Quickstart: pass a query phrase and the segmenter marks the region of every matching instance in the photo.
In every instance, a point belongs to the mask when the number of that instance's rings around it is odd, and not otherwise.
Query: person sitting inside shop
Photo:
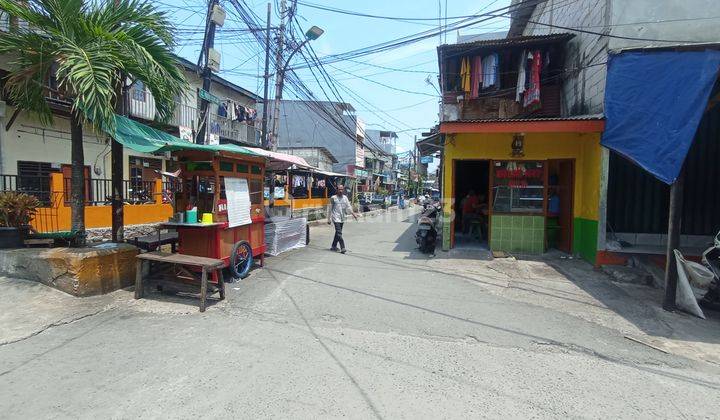
[[[462,201],[461,205],[462,211],[462,220],[463,234],[469,234],[470,232],[472,222],[476,219],[476,216],[479,202],[478,197],[475,193],[475,191],[471,189],[468,193],[466,197]]]
[[[488,205],[487,200],[485,195],[481,194],[478,197],[478,202],[476,210],[477,218],[480,222],[480,227],[481,231],[480,233],[483,237],[487,238],[488,224]]]

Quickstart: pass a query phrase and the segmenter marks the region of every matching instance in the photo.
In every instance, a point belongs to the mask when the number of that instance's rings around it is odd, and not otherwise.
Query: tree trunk
[[[85,219],[84,215],[85,199],[85,175],[83,141],[83,133],[82,124],[73,112],[70,119],[71,129],[71,225],[71,229],[77,236],[76,244],[79,246],[85,246]]]
[[[123,158],[124,160],[123,146],[115,139],[111,139],[111,179],[112,197],[111,208],[112,238],[112,242],[120,243],[124,241],[124,234],[123,181]],[[122,73],[119,77],[120,81],[116,88],[117,95],[115,109],[116,114],[123,116],[126,115],[125,100],[127,93],[127,89],[124,83],[125,77]]]

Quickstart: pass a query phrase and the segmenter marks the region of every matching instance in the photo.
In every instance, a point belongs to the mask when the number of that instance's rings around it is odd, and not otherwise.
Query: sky
[[[458,31],[452,31],[443,36],[426,39],[403,47],[358,58],[355,62],[346,61],[325,65],[326,70],[340,84],[338,90],[345,101],[351,103],[368,128],[399,132],[398,151],[412,150],[415,136],[419,137],[438,123],[437,60],[436,47],[441,43],[455,43]],[[300,0],[297,13],[303,32],[315,24],[326,31],[320,38],[312,42],[312,46],[319,57],[353,50],[438,27],[437,15],[462,16],[492,11],[509,5],[510,0],[373,0],[361,2],[354,0]],[[247,28],[237,17],[229,1],[221,0],[221,4],[228,10],[228,17],[224,26],[218,31],[216,47],[222,54],[221,76],[261,95],[263,90],[264,52],[252,35],[238,30]],[[196,63],[202,43],[206,5],[205,0],[160,0],[153,2],[168,13],[178,29],[178,54]],[[397,21],[345,15],[308,7],[311,3],[373,15],[436,19],[432,21]],[[510,19],[498,18],[461,30],[461,34],[506,31]],[[322,98],[322,91],[308,70],[299,70],[298,74],[318,98]],[[267,0],[245,0],[246,4],[264,21],[267,13]],[[272,0],[272,23],[275,27],[279,22],[277,11],[278,1]],[[293,93],[286,88],[283,98],[294,99]],[[372,65],[412,71],[401,71],[378,68]],[[295,58],[292,63],[301,64],[303,59]]]

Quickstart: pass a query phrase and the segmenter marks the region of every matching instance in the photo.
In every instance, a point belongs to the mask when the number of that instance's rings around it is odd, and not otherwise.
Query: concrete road
[[[267,268],[256,270],[247,280],[230,285],[227,300],[211,306],[205,314],[197,313],[196,300],[154,294],[135,302],[127,290],[102,301],[99,312],[84,308],[75,320],[71,318],[22,334],[14,329],[13,338],[0,345],[0,411],[2,418],[275,418],[466,418],[470,417],[555,418],[717,418],[720,405],[720,369],[715,365],[665,353],[625,339],[619,330],[554,307],[496,293],[491,286],[497,277],[462,276],[462,258],[449,265],[440,252],[435,260],[414,251],[414,230],[409,211],[346,226],[345,234],[350,252],[345,256],[328,250],[332,232],[328,226],[313,228],[311,246],[267,260]]]

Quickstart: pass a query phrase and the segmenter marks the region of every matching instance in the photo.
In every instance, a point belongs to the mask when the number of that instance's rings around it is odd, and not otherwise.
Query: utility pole
[[[266,149],[269,148],[268,137],[268,122],[267,117],[268,113],[269,91],[269,80],[270,76],[269,71],[270,45],[271,41],[270,37],[271,21],[271,3],[267,3],[266,35],[265,67],[264,80],[263,110],[262,117],[262,147]],[[271,190],[274,188],[271,185]]]
[[[285,24],[287,12],[287,5],[286,0],[281,0],[280,5],[280,16],[281,20],[278,33],[278,45],[276,55],[275,96],[272,123],[272,133],[269,140],[269,149],[274,151],[277,150],[277,135],[279,127],[280,107],[282,96],[283,83],[285,68],[284,70],[283,54],[284,42],[286,25]]]
[[[217,25],[213,17],[213,11],[215,6],[219,6],[219,0],[209,0],[208,4],[207,19],[207,30],[204,39],[203,49],[201,53],[201,58],[204,58],[204,66],[202,70],[203,85],[202,88],[206,93],[210,92],[212,76],[212,71],[210,68],[210,61],[209,54],[214,45],[215,34]],[[205,98],[201,97],[201,105],[199,118],[198,131],[195,139],[195,143],[200,144],[206,143],[209,121],[208,109],[209,105],[209,101]]]

